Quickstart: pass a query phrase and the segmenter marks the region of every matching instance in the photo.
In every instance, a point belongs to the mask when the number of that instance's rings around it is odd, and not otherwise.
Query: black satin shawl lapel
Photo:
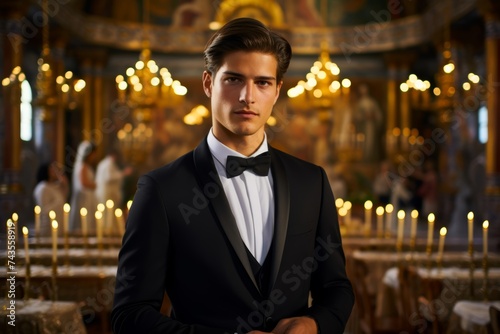
[[[273,260],[272,265],[271,288],[275,284],[279,271],[285,245],[289,218],[290,193],[289,182],[283,163],[274,150],[270,146],[269,150],[271,154],[271,171],[273,176],[274,188],[275,214],[274,242],[272,243],[273,247]]]
[[[255,287],[259,291],[258,286],[253,274],[244,243],[241,237],[234,217],[231,211],[229,203],[227,199],[215,167],[212,156],[210,152],[206,138],[193,152],[195,166],[198,177],[200,181],[201,190],[206,189],[210,189],[210,194],[213,194],[213,187],[214,183],[219,190],[215,196],[209,196],[209,200],[213,207],[219,221],[229,241]]]

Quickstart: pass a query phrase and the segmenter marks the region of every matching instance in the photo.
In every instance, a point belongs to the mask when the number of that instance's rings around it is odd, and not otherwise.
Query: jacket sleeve
[[[322,188],[321,209],[316,236],[315,253],[315,257],[318,266],[312,277],[311,285],[312,307],[306,312],[316,320],[321,333],[343,333],[354,303],[354,295],[351,283],[346,273],[345,266],[345,256],[343,251],[340,231],[334,197],[326,175],[322,168]]]
[[[226,332],[222,329],[208,328],[203,326],[184,324],[160,313],[161,304],[163,299],[168,268],[169,231],[167,213],[159,192],[157,183],[148,175],[139,178],[138,187],[127,221],[123,244],[119,254],[113,309],[111,315],[111,321],[113,332],[118,334],[127,333],[167,333],[190,334],[222,334]]]

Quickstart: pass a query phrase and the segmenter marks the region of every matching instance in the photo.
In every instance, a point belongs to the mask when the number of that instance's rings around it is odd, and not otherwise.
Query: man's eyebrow
[[[273,76],[256,76],[255,79],[258,80],[263,80],[276,81],[276,78]],[[228,75],[234,76],[242,78],[245,76],[240,73],[231,71],[224,71],[223,74]]]

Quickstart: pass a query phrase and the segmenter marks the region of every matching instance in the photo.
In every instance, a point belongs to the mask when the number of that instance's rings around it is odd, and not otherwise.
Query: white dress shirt
[[[225,167],[228,154],[244,158],[248,158],[222,144],[213,134],[210,129],[207,140],[209,148],[214,159],[215,166],[217,171],[239,230],[242,239],[248,249],[259,263],[263,264],[269,250],[272,240],[274,229],[274,214],[273,183],[271,171],[267,176],[258,176],[250,170],[245,170],[241,175],[231,178],[226,177]],[[249,157],[254,157],[260,154],[268,151],[267,138],[265,137],[263,142],[257,151]]]

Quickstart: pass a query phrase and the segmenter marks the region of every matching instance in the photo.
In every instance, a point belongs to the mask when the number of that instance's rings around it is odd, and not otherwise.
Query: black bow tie
[[[269,152],[265,152],[255,157],[249,158],[244,158],[233,156],[228,156],[226,163],[226,174],[228,178],[231,178],[239,175],[245,171],[246,169],[250,169],[258,175],[263,176],[267,176],[269,172],[270,162],[271,164],[271,158]]]

